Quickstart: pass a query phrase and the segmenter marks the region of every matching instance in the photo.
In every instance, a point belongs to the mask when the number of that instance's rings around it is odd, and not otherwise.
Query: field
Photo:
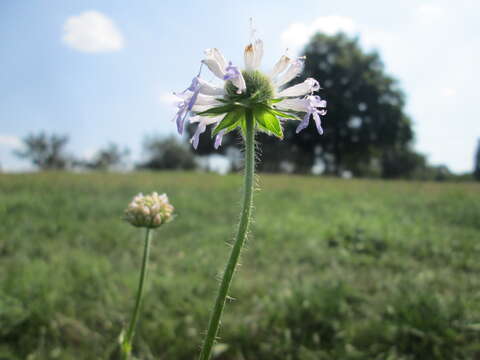
[[[260,175],[255,196],[255,221],[230,295],[234,298],[227,306],[215,360],[376,360],[480,359],[480,186],[475,184],[448,184],[342,180],[326,178]],[[232,239],[239,206],[241,177],[233,175],[224,176],[195,173],[79,174],[46,173],[26,175],[0,175],[0,360],[74,359],[79,360],[107,359],[131,313],[141,257],[143,232],[122,222],[122,211],[137,192],[167,192],[178,213],[175,221],[159,229],[154,236],[148,285],[135,345],[138,359],[191,360],[196,358],[218,283],[217,278],[230,251],[225,242]]]

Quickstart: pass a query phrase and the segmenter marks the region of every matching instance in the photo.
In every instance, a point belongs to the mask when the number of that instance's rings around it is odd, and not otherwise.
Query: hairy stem
[[[149,228],[146,229],[143,257],[141,269],[138,289],[137,291],[135,305],[133,315],[130,322],[129,327],[121,346],[122,354],[122,358],[126,360],[130,359],[132,348],[132,342],[140,311],[144,289],[144,285],[147,275],[151,235],[150,237],[151,229]]]
[[[209,323],[206,337],[204,341],[199,360],[210,360],[212,350],[218,331],[221,318],[229,289],[246,237],[250,220],[253,195],[255,156],[255,150],[254,139],[255,133],[253,115],[251,111],[247,109],[246,114],[245,145],[245,163],[243,193],[243,205],[241,211],[240,221],[234,245],[233,246],[220,285]]]

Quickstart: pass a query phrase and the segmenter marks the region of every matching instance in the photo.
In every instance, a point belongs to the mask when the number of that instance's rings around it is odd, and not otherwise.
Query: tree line
[[[304,78],[312,77],[321,80],[320,95],[327,100],[328,113],[323,122],[324,135],[319,137],[312,124],[300,134],[295,134],[295,124],[287,121],[284,125],[284,141],[260,134],[258,138],[262,159],[260,171],[298,173],[302,174],[317,173],[340,176],[446,180],[455,177],[446,166],[431,166],[425,156],[415,151],[413,147],[415,138],[411,120],[405,111],[405,96],[396,80],[385,72],[379,53],[362,51],[357,38],[350,38],[342,33],[332,36],[316,33],[302,52],[306,57]],[[42,133],[28,135],[24,140],[25,148],[16,154],[29,160],[40,169],[62,169],[72,167],[82,167],[88,169],[112,169],[121,167],[130,151],[112,143],[100,150],[89,161],[77,160],[65,153],[65,148],[69,137]],[[219,152],[214,150],[212,140],[206,133],[194,154],[185,139],[150,137],[145,139],[143,146],[147,159],[134,165],[137,169],[193,169],[198,167],[197,157],[208,157]],[[232,172],[241,167],[237,134],[226,135],[220,153],[228,159]],[[473,176],[480,180],[480,142],[476,153]],[[193,134],[193,128],[188,128],[189,136]]]

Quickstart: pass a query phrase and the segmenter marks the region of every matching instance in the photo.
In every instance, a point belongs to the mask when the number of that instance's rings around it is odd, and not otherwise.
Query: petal
[[[237,93],[239,94],[245,91],[246,89],[246,84],[243,76],[241,72],[240,72],[237,78],[231,80],[233,84],[238,88]]]
[[[191,111],[193,107],[197,102],[198,97],[199,93],[199,89],[197,89],[194,93],[193,91],[192,97],[189,99],[187,109],[189,111]]]
[[[321,99],[320,96],[316,95],[311,95],[306,97],[311,106],[314,107],[326,107],[326,101]]]
[[[304,58],[299,58],[294,61],[293,61],[285,72],[279,75],[275,82],[278,88],[279,87],[287,83],[296,77],[303,71],[304,63]]]
[[[219,63],[216,60],[209,58],[202,60],[202,63],[205,64],[214,75],[223,80],[223,78],[225,74],[224,67],[222,68]]]
[[[321,119],[318,113],[316,112],[312,114],[315,122],[318,133],[321,135],[323,134],[323,130],[321,126]]]
[[[212,108],[213,107],[224,105],[224,103],[222,103],[217,100],[215,101],[217,102],[208,105],[204,105],[196,104],[192,107],[191,111],[195,112],[196,113],[200,113],[208,110]]]
[[[254,50],[254,46],[250,43],[245,47],[244,54],[245,69],[248,70],[253,70],[254,68],[254,56],[255,58]]]
[[[180,135],[183,135],[184,123],[189,114],[189,112],[185,109],[181,109],[177,114],[176,120],[177,130]]]
[[[206,52],[209,51],[209,52],[213,58],[217,61],[221,68],[226,68],[227,66],[228,65],[226,60],[222,53],[216,48],[212,48],[214,49],[207,49]]]
[[[205,132],[206,128],[206,124],[203,122],[199,122],[199,124],[193,136],[190,140],[190,141],[195,149],[197,149],[199,141],[199,138],[202,133]]]
[[[312,78],[307,78],[304,82],[290,87],[283,90],[279,93],[278,94],[279,97],[291,97],[302,96],[318,90],[320,87],[318,81]]]
[[[200,78],[199,77],[200,88],[200,92],[201,94],[210,95],[223,95],[225,92],[224,88],[222,87],[217,86],[206,81]]]
[[[221,145],[223,137],[226,131],[226,129],[222,130],[216,135],[214,146],[215,149],[219,149],[217,148]]]
[[[209,125],[217,123],[222,120],[225,116],[225,114],[224,114],[217,116],[213,117],[203,116],[198,115],[190,117],[190,123],[194,123],[198,122],[198,123],[202,122],[206,124],[207,125]]]
[[[291,59],[285,55],[283,55],[275,65],[270,75],[270,76],[272,79],[274,78],[284,71],[290,63]]]
[[[290,110],[302,112],[308,112],[309,108],[309,104],[307,100],[298,98],[294,98],[292,99],[285,99],[275,104],[275,107],[280,109],[283,110]]]
[[[254,44],[254,54],[253,65],[253,69],[257,69],[260,67],[261,61],[263,57],[263,41],[258,39],[257,39]]]
[[[309,113],[307,113],[304,117],[303,119],[296,129],[296,132],[297,134],[308,126],[309,122],[309,119],[311,114]]]
[[[217,100],[217,97],[208,95],[198,94],[197,97],[195,104],[196,105],[217,105],[222,103]]]

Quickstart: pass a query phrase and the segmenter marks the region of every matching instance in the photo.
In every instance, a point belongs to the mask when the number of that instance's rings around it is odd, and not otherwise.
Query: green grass
[[[260,192],[255,193],[255,222],[230,295],[236,299],[227,305],[216,360],[291,360],[354,359],[383,360],[474,359],[480,351],[480,186],[475,184],[443,184],[371,181],[261,175],[259,181]],[[0,175],[0,359],[16,360],[65,359],[85,360],[107,359],[132,310],[142,250],[142,232],[121,221],[122,211],[135,193],[152,191],[167,192],[179,216],[154,234],[150,271],[143,310],[135,342],[136,356],[141,359],[191,360],[196,359],[218,284],[216,278],[223,267],[229,250],[224,241],[232,239],[239,206],[241,177],[195,173],[78,174],[51,173],[26,175]]]

